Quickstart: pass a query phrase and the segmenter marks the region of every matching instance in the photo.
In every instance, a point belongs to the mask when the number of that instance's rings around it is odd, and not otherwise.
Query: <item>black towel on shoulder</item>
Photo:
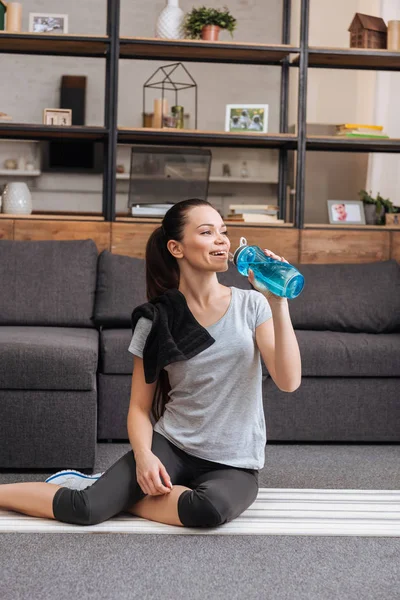
[[[205,328],[200,325],[191,312],[187,304],[185,296],[177,289],[171,289],[154,299],[135,308],[132,313],[131,321],[133,332],[139,319],[144,317],[153,321],[152,327],[146,341],[143,352],[144,370],[146,383],[151,383],[157,380],[160,372],[164,367],[171,363],[192,358],[212,345],[216,341]]]

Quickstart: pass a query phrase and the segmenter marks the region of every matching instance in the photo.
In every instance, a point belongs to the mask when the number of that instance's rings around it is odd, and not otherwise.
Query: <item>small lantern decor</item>
[[[184,107],[179,102],[179,92],[186,89],[194,88],[195,120],[195,129],[197,129],[198,94],[196,82],[182,63],[175,63],[159,67],[145,83],[143,87],[143,114],[148,114],[146,111],[146,91],[149,89],[158,89],[162,90],[161,97],[154,100],[154,113],[152,119],[152,128],[161,128],[166,127],[180,129],[184,127]],[[165,94],[169,91],[173,91],[173,101],[170,111],[168,107],[168,99]]]
[[[348,30],[350,33],[350,48],[387,49],[387,27],[383,19],[378,17],[366,15],[360,13],[356,13]]]

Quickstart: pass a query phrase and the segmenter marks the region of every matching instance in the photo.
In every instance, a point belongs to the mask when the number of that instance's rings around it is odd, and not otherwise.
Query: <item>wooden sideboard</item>
[[[253,226],[227,222],[232,249],[237,248],[241,236],[245,237],[249,242],[269,249],[284,257],[290,262],[299,264],[310,263],[362,263],[393,259],[400,261],[400,227],[368,226],[356,229],[351,226],[308,226],[300,231],[289,224],[284,226]],[[32,215],[25,217],[0,214],[0,239],[21,240],[47,240],[94,239],[99,251],[106,249],[116,254],[144,258],[146,241],[153,230],[159,226],[160,220],[146,219],[121,218],[114,222],[105,222],[102,217],[81,217],[63,216],[63,217]]]

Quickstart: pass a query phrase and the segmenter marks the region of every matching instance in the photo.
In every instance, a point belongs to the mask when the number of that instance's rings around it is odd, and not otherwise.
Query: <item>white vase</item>
[[[31,214],[32,210],[32,199],[30,191],[26,183],[22,182],[12,182],[7,184],[2,195],[2,207],[3,213],[12,214]]]
[[[157,20],[155,33],[157,38],[170,39],[180,39],[183,37],[183,33],[184,11],[179,6],[179,0],[167,0],[167,5],[160,14]]]

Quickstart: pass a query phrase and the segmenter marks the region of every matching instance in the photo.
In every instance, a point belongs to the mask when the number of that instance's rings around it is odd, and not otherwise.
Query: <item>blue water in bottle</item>
[[[298,296],[304,288],[304,277],[293,265],[269,257],[257,246],[253,246],[247,245],[247,241],[243,236],[240,240],[240,245],[230,257],[241,275],[248,276],[249,268],[254,272],[255,282],[259,288],[269,291],[278,296],[292,299]]]

